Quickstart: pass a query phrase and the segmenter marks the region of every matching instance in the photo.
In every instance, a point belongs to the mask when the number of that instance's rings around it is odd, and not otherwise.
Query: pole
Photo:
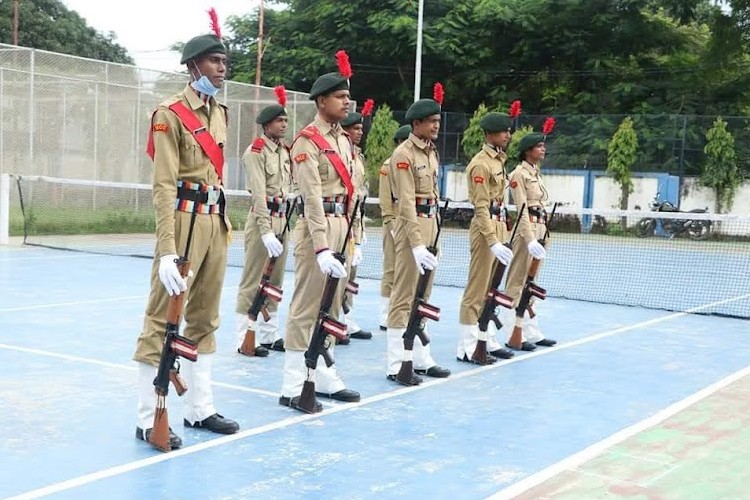
[[[260,0],[259,9],[258,34],[257,45],[256,70],[255,81],[255,86],[260,86],[261,82],[261,70],[262,62],[263,46],[263,42],[264,8],[264,0]]]
[[[13,5],[13,16],[12,27],[13,35],[12,37],[13,41],[13,45],[19,45],[19,15],[20,17],[19,8],[19,0],[14,0]]]
[[[7,245],[9,242],[9,209],[10,177],[8,173],[0,174],[0,245]]]
[[[424,5],[424,0],[419,0],[417,27],[417,37],[416,56],[415,69],[414,92],[414,102],[420,99],[421,76],[422,54],[423,23]]]

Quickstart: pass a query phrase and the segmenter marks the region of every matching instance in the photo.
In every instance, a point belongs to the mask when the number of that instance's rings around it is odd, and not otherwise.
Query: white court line
[[[55,352],[0,343],[0,349],[4,349],[9,350],[56,358],[81,363],[103,366],[109,368],[122,369],[131,371],[135,371],[137,367],[122,364],[98,360],[93,358],[89,358],[59,353]],[[278,392],[269,391],[220,382],[212,382],[212,385],[225,388],[268,396],[275,397],[279,396]]]
[[[650,428],[655,426],[746,376],[750,375],[750,365],[709,386],[677,402],[651,416],[617,432],[577,453],[562,460],[486,498],[494,500],[511,499],[526,492],[565,471],[574,469],[605,452],[610,448]]]
[[[173,451],[87,474],[23,493],[7,500],[32,499],[64,491],[91,483],[103,479],[126,473],[169,460],[237,441],[248,437],[273,431],[339,412],[347,411],[399,396],[470,377],[516,362],[520,362],[560,350],[587,343],[610,336],[678,318],[704,309],[750,297],[749,293],[744,295],[711,303],[684,311],[653,319],[593,335],[568,343],[516,357],[462,372],[445,379],[435,379],[416,386],[401,388],[362,399],[359,403],[337,405],[316,414],[298,416],[242,431],[232,435],[224,436]]]
[[[0,263],[10,261],[40,260],[50,260],[69,259],[80,258],[105,257],[109,257],[112,255],[87,254],[83,253],[79,255],[66,255],[44,256],[18,257],[0,258]]]

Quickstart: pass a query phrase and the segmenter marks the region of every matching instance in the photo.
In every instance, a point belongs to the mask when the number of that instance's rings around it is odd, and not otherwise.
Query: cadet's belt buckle
[[[334,202],[334,215],[344,215],[345,210],[344,209],[344,204],[339,202]]]
[[[220,190],[211,190],[207,192],[208,196],[207,204],[209,205],[213,205],[218,204],[220,196]]]
[[[196,136],[200,133],[204,132],[206,131],[206,127],[204,126],[193,131],[193,135]]]

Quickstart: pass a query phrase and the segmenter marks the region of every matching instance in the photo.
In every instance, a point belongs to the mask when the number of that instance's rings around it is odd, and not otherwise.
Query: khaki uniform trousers
[[[512,249],[514,255],[509,267],[506,283],[506,294],[513,299],[513,306],[516,307],[519,303],[522,291],[528,274],[528,270],[532,260],[532,257],[528,251],[528,243],[517,234],[512,244]],[[538,223],[531,223],[533,233],[537,239],[542,239],[546,231],[546,225]],[[547,251],[549,248],[549,239],[546,244]],[[543,259],[539,266],[539,270],[541,270]]]
[[[250,212],[246,220],[244,231],[244,242],[245,254],[243,270],[239,285],[236,304],[236,314],[247,314],[252,302],[255,297],[265,264],[268,257],[268,252],[262,241],[260,231],[252,212]],[[279,288],[283,282],[289,237],[289,233],[287,233],[283,252],[276,260],[271,278],[271,283]],[[286,218],[278,217],[271,217],[271,224],[274,234],[280,235],[286,222]],[[278,302],[267,300],[265,305],[269,313],[277,312],[278,308]]]
[[[305,218],[301,217],[297,221],[294,234],[295,244],[294,252],[295,260],[295,287],[291,302],[287,321],[285,347],[292,350],[302,351],[307,350],[320,308],[320,302],[327,277],[320,270],[317,261],[311,235]],[[347,219],[343,217],[326,217],[326,236],[330,250],[336,252],[341,249],[346,235],[347,227]],[[336,298],[341,296],[339,287],[329,312],[331,317],[338,318],[340,309],[340,302]],[[345,286],[345,280],[341,279],[338,287]]]
[[[390,308],[388,316],[388,328],[405,328],[408,322],[420,274],[410,246],[408,237],[404,232],[404,226],[397,223],[395,239],[395,257],[394,280],[390,297]],[[436,218],[430,218],[418,217],[419,230],[423,241],[428,245],[434,242],[437,229]],[[428,300],[430,295],[435,275],[434,271],[429,280],[424,299]]]
[[[487,238],[480,233],[478,226],[472,223],[470,230],[470,246],[471,250],[468,280],[461,302],[459,323],[466,325],[476,325],[482,310],[493,273],[498,262],[487,243]],[[492,220],[495,235],[500,243],[507,240],[507,230],[504,221]]]
[[[383,255],[383,267],[380,293],[381,297],[387,298],[390,297],[394,281],[395,269],[395,243],[393,235],[391,232],[395,228],[396,222],[392,221],[383,225],[382,245]]]
[[[226,267],[228,238],[226,225],[219,214],[197,214],[188,256],[190,267],[194,274],[188,281],[184,310],[185,329],[181,334],[197,343],[199,354],[208,354],[216,351],[215,331],[220,327],[219,308]],[[158,276],[159,259],[154,259],[151,274],[151,289],[146,310],[143,329],[138,339],[133,360],[158,367],[162,350],[166,327],[166,317],[169,300],[169,296]],[[175,239],[177,251],[182,255],[184,252],[192,214],[175,211]]]

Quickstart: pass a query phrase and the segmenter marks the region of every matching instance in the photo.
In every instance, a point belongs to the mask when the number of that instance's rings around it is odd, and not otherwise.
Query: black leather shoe
[[[387,331],[387,327],[383,325],[379,325],[380,332],[381,331]]]
[[[224,434],[235,434],[239,429],[239,424],[216,413],[199,422],[191,423],[186,419],[184,419],[184,425],[189,428],[204,429],[215,433]]]
[[[547,347],[551,347],[557,344],[558,343],[554,340],[545,338],[537,342],[536,343],[537,346]]]
[[[481,365],[483,364],[476,361],[464,354],[463,358],[459,357],[457,357],[458,362],[459,361],[466,362]],[[487,363],[484,364],[494,364],[497,360],[498,359],[493,356],[488,354],[487,357]]]
[[[301,409],[298,405],[300,396],[296,396],[291,398],[283,396],[280,396],[279,401],[279,405],[285,406],[299,410],[307,413],[306,411]],[[319,402],[317,400],[314,406],[313,413],[318,413],[323,411],[323,405]]]
[[[510,359],[514,356],[513,352],[507,349],[501,348],[499,348],[495,350],[488,353],[490,354],[496,358],[506,359]]]
[[[339,345],[349,345],[350,343],[350,335],[347,334],[345,339],[341,340],[343,339],[336,338],[336,344]]]
[[[426,370],[415,369],[414,372],[420,375],[424,375],[435,378],[447,378],[451,374],[450,370],[441,367],[437,365],[435,365]]]
[[[522,344],[521,349],[517,349],[517,348],[506,343],[505,345],[510,349],[516,350],[529,351],[533,351],[537,348],[536,347],[535,345],[529,342],[524,341]]]
[[[360,330],[359,331],[351,333],[349,336],[352,338],[357,339],[368,340],[372,338],[372,333],[368,331]]]
[[[170,446],[173,450],[178,449],[182,447],[182,441],[180,437],[173,433],[172,429],[169,427]],[[152,429],[146,429],[145,434],[142,428],[136,426],[136,431],[135,436],[137,440],[145,441],[148,442]]]
[[[423,381],[423,379],[417,375],[413,373],[412,372],[412,377],[409,384],[401,384],[403,385],[412,386],[421,384]],[[402,383],[397,379],[397,375],[395,374],[390,374],[386,376],[388,380],[396,382],[400,384]]]
[[[259,357],[267,357],[269,354],[269,350],[265,347],[262,345],[255,347],[254,352],[254,356]],[[237,350],[238,353],[243,354],[239,347]]]
[[[329,398],[335,400],[345,402],[360,402],[360,395],[358,392],[348,389],[344,389],[337,392],[331,394],[319,392],[316,392],[316,395]]]
[[[284,341],[283,339],[278,339],[273,343],[261,343],[261,346],[266,348],[268,350],[272,350],[280,352],[285,352]]]

